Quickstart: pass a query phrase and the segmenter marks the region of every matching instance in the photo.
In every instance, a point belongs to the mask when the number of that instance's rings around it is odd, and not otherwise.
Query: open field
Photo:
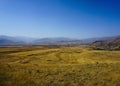
[[[13,46],[15,47],[0,47],[0,86],[120,86],[120,51],[113,51],[97,50],[93,50],[85,46],[81,46],[67,47],[63,46],[57,47],[53,47],[33,46],[29,47],[25,46],[23,47],[21,46],[17,47]]]

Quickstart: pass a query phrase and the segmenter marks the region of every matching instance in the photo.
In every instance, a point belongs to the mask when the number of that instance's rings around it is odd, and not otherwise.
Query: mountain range
[[[108,40],[118,37],[118,36],[111,37],[107,37],[95,38],[81,39],[66,38],[64,37],[50,38],[37,38],[23,37],[15,37],[2,35],[0,37],[0,46],[5,46],[20,45],[76,45],[83,44],[87,44],[94,43],[92,42],[103,40],[101,41]]]

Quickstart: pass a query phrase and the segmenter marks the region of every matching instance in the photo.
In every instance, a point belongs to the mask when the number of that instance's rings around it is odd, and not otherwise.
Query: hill
[[[113,38],[108,40],[100,41],[96,41],[91,44],[94,49],[99,49],[112,50],[120,50],[120,37],[116,37],[118,38]]]

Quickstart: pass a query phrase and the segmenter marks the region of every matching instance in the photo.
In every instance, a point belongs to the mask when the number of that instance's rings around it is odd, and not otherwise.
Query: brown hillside
[[[92,47],[95,49],[99,49],[102,50],[100,49],[111,50],[120,50],[120,37],[118,37],[110,40],[100,41],[96,41],[92,43]]]

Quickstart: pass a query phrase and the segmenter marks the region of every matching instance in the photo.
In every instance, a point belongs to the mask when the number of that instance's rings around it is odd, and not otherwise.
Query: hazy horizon
[[[105,38],[109,37],[107,38],[111,37],[115,38],[113,37],[117,38],[115,37],[120,37],[120,35],[116,35],[106,36],[100,36],[92,37],[82,38],[68,37],[59,37],[61,36],[55,37],[35,37],[25,36],[21,36],[17,35],[19,36],[9,35],[0,35],[1,38],[2,36],[5,37],[11,37],[15,38],[13,37],[18,38],[24,38],[37,39],[44,39],[49,38],[47,39],[51,38],[50,39],[54,38],[52,39],[57,38],[65,38],[72,39],[76,40],[74,39],[79,40],[92,39],[96,38],[94,39],[99,38],[97,39],[101,38]]]
[[[36,38],[46,38],[51,37],[49,38],[58,37],[74,38],[78,39],[91,38],[100,37],[119,36],[120,34],[120,1],[118,0],[0,0],[0,35],[13,36],[22,36]]]

